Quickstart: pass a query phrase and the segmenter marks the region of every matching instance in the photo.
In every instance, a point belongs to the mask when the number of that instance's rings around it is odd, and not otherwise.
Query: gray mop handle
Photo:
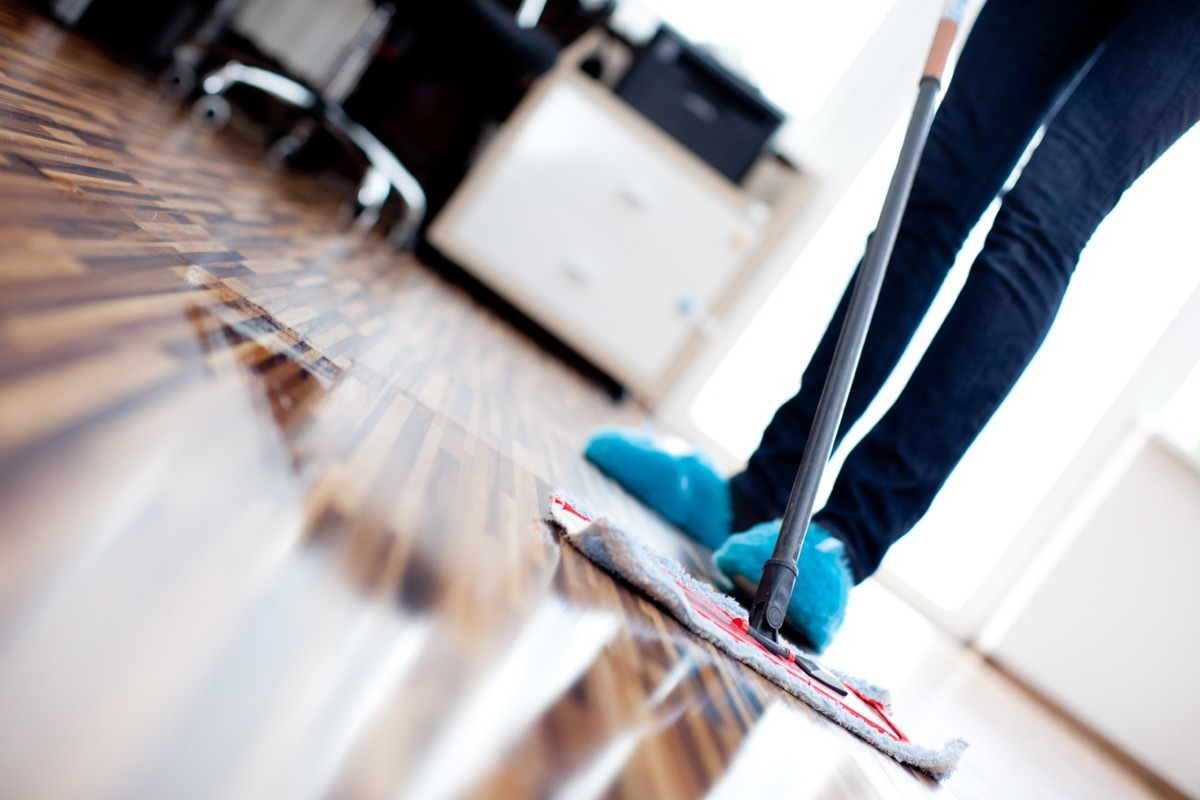
[[[890,184],[874,235],[870,239],[833,356],[828,376],[819,401],[811,431],[790,496],[772,558],[793,565],[797,564],[824,468],[829,460],[867,334],[921,155],[933,117],[942,75],[966,0],[956,0],[948,4],[941,20],[919,85],[918,98],[907,128],[898,163]]]

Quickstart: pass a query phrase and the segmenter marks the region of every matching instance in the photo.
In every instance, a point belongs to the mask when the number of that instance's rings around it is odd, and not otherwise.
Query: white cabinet
[[[772,215],[766,203],[725,179],[597,83],[571,69],[559,69],[533,90],[430,228],[430,241],[505,299],[646,401],[661,393],[673,370],[764,247]]]

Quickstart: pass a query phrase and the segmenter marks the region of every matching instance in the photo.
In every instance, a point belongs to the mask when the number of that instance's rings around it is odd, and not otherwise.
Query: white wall
[[[1111,488],[1085,519],[1072,543],[1004,631],[996,633],[991,652],[998,661],[1191,797],[1200,795],[1200,760],[1195,757],[1195,731],[1200,715],[1200,580],[1200,464],[1159,437],[1138,436],[1133,457],[1121,464]]]

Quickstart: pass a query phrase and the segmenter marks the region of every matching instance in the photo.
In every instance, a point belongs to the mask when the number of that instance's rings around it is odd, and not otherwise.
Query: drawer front
[[[447,231],[458,249],[468,251],[470,271],[564,341],[633,388],[653,386],[695,332],[685,290],[663,279],[661,273],[619,239],[605,236],[592,221],[575,213],[571,207],[522,172],[502,164],[478,185]]]
[[[631,249],[641,253],[702,306],[709,307],[758,242],[764,220],[751,208],[741,207],[711,190],[708,181],[661,152],[639,132],[578,88],[560,84],[551,89],[518,133],[504,159],[508,165],[527,172],[579,210],[594,227],[622,240]]]

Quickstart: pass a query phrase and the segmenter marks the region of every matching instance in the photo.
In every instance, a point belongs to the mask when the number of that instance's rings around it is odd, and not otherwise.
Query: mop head
[[[562,530],[564,538],[597,565],[628,582],[669,610],[683,625],[891,757],[941,781],[952,773],[968,743],[961,739],[949,740],[937,751],[911,743],[888,715],[888,694],[880,688],[840,672],[833,673],[847,692],[844,696],[791,661],[769,652],[746,633],[747,611],[735,601],[688,575],[679,563],[654,552],[604,518],[598,518],[567,493],[555,492],[550,497],[551,520]],[[790,643],[788,648],[805,659]]]

